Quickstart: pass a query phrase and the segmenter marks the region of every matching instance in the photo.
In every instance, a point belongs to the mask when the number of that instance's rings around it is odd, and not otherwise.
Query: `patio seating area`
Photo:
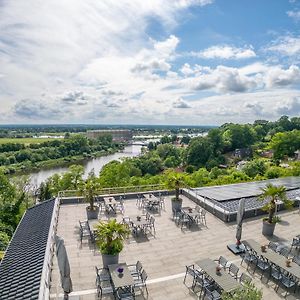
[[[191,226],[183,226],[183,230],[177,230],[182,226],[177,224],[178,216],[173,214],[171,206],[171,196],[166,196],[158,211],[149,207],[143,197],[136,199],[122,199],[123,205],[123,213],[106,213],[104,209],[99,215],[100,220],[107,220],[114,218],[129,225],[132,233],[125,243],[125,247],[120,254],[119,261],[127,275],[130,281],[129,289],[117,289],[117,280],[112,287],[111,282],[115,270],[102,270],[102,258],[100,253],[85,227],[86,223],[82,224],[83,228],[82,241],[79,220],[84,222],[86,218],[86,204],[76,204],[60,205],[57,234],[64,239],[70,263],[73,286],[73,291],[70,295],[70,299],[99,299],[102,292],[102,299],[129,298],[135,295],[135,299],[169,299],[173,300],[198,299],[200,294],[207,299],[223,292],[227,287],[243,285],[246,280],[251,281],[259,288],[263,289],[263,299],[283,299],[287,293],[286,299],[300,299],[300,294],[298,288],[295,294],[293,289],[285,288],[281,283],[277,288],[277,283],[258,267],[253,273],[255,267],[254,256],[251,263],[251,253],[247,253],[242,257],[236,256],[227,249],[227,244],[235,242],[236,223],[226,224],[210,213],[205,213],[205,220],[201,218]],[[296,261],[300,254],[296,241],[300,226],[300,216],[297,209],[280,213],[282,223],[277,224],[274,236],[269,240],[261,234],[262,221],[260,217],[248,219],[243,223],[243,240],[254,241],[260,246],[270,244],[270,248],[266,253],[273,253],[287,260],[284,256],[276,252],[285,248],[289,248],[289,258],[293,253],[293,264],[298,266]],[[51,299],[62,299],[63,293],[60,283],[60,277],[56,259],[55,257],[51,278]],[[182,195],[183,201],[183,211],[187,208],[186,212],[192,215],[198,213],[195,203]],[[144,227],[152,217],[155,221],[155,230]],[[221,276],[214,278],[215,269],[218,264],[222,265]],[[88,225],[92,234],[96,221],[89,221]],[[140,278],[144,269],[144,281]],[[276,276],[275,268],[272,275]],[[111,279],[105,282],[105,278]]]

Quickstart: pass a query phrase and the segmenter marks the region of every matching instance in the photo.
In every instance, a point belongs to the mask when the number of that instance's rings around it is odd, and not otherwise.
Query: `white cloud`
[[[177,100],[173,102],[173,108],[177,108],[182,109],[182,108],[184,109],[192,107],[185,101],[181,98],[178,98]]]
[[[300,11],[298,10],[294,11],[287,11],[287,15],[293,19],[297,22],[300,21]]]
[[[280,67],[276,66],[271,68],[267,71],[265,81],[266,81],[266,85],[268,88],[273,87],[280,87],[287,86],[295,84],[300,84],[300,70],[298,66],[292,65],[287,69],[283,69]]]
[[[223,46],[213,46],[199,52],[191,52],[190,54],[197,57],[201,58],[210,59],[244,59],[256,57],[256,53],[254,51],[252,46],[248,47],[240,48],[225,45]]]
[[[281,37],[273,42],[270,46],[266,48],[266,50],[276,52],[282,55],[287,56],[299,56],[300,52],[300,37],[286,36],[282,37]]]
[[[300,97],[294,97],[286,99],[285,99],[277,104],[275,108],[279,115],[299,115],[300,113]]]

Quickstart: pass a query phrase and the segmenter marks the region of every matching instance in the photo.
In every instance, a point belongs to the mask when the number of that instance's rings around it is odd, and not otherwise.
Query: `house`
[[[239,149],[235,149],[233,156],[236,158],[243,159],[243,158],[252,157],[252,149],[250,148],[237,148]]]
[[[299,162],[300,158],[300,150],[298,150],[294,152],[295,156],[295,160],[298,160]]]

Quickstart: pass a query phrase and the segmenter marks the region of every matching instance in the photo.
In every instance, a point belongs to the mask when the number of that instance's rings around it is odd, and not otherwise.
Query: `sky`
[[[54,123],[123,124],[217,125],[227,122],[246,123],[259,119],[276,120],[282,115],[300,116],[300,0],[117,0],[0,0],[0,124],[50,124]]]

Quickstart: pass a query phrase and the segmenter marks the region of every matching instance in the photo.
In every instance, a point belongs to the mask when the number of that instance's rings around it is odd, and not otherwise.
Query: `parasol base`
[[[235,244],[229,244],[231,245],[227,245],[227,248],[236,255],[245,252],[245,248],[243,244],[241,244],[238,246]]]

